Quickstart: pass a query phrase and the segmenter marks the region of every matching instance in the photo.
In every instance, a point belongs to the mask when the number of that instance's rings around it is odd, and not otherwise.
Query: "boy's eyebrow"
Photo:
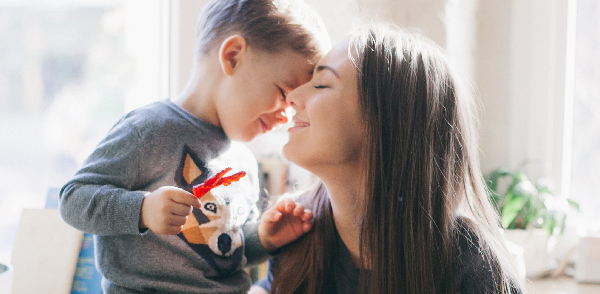
[[[288,80],[283,82],[284,85],[289,89],[294,89],[302,85],[303,84],[299,81],[299,77],[297,77],[292,80]],[[312,69],[308,72],[309,76],[312,76],[314,72],[314,70]]]
[[[339,75],[332,67],[324,65],[321,65],[316,68],[315,72],[319,72],[323,70],[327,70],[331,71],[339,80]]]

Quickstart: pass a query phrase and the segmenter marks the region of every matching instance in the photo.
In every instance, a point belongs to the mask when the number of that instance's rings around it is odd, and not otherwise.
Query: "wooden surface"
[[[600,284],[579,284],[576,280],[569,276],[561,276],[556,278],[538,279],[529,280],[526,285],[529,294],[600,294]]]
[[[25,209],[22,214],[17,233],[11,262],[14,268],[12,294],[29,294],[33,293],[60,294],[68,294],[70,291],[83,234],[83,233],[71,227],[64,222],[56,209]]]

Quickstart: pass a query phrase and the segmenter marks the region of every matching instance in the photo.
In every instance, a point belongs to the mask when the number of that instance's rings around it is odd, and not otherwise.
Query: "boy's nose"
[[[266,123],[269,130],[274,130],[279,129],[282,125],[287,124],[290,120],[291,122],[291,117],[288,112],[284,109],[279,109],[275,111],[261,116],[261,119]]]

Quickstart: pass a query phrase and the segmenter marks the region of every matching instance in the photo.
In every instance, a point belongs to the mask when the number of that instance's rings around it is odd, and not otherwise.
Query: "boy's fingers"
[[[192,207],[188,205],[181,204],[177,204],[172,208],[171,213],[176,216],[186,216],[192,213]]]
[[[267,210],[264,214],[267,221],[272,222],[278,222],[281,218],[282,217],[282,213],[278,211],[274,210]]]
[[[272,209],[282,212],[285,212],[286,206],[286,200],[282,200],[278,202],[277,202],[275,206]]]
[[[199,199],[197,197],[190,193],[182,189],[180,193],[174,193],[171,198],[173,201],[178,203],[197,208],[201,208],[201,203]]]
[[[288,199],[283,199],[276,204],[274,208],[275,209],[281,212],[290,213],[292,212],[295,206],[295,204],[292,200]]]
[[[174,216],[170,218],[169,225],[172,226],[181,226],[185,224],[187,220],[187,216]]]
[[[168,224],[170,225],[165,225],[165,226],[155,231],[154,232],[158,234],[167,235],[175,235],[182,231],[183,227],[182,225],[172,225]]]
[[[296,205],[295,202],[291,201],[290,199],[286,199],[285,202],[285,211],[288,213],[292,213]]]
[[[312,228],[312,223],[308,222],[304,222],[302,225],[302,229],[305,233],[310,231]]]
[[[168,234],[175,235],[182,231],[183,227],[182,225],[170,225],[168,229]]]
[[[312,220],[313,216],[313,214],[311,210],[304,210],[304,214],[302,215],[301,220],[305,222]]]
[[[297,204],[293,212],[293,215],[296,216],[301,216],[304,212],[304,206],[301,204]]]

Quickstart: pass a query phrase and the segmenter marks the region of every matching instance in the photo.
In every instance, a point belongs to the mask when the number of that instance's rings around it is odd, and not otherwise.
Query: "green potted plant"
[[[552,185],[548,180],[544,179],[539,180],[535,185],[530,181],[524,172],[519,170],[511,171],[505,168],[500,168],[491,172],[486,179],[490,198],[501,218],[501,224],[504,229],[524,229],[541,228],[547,231],[549,236],[560,234],[564,228],[569,207],[579,210],[579,205],[574,201],[570,199],[564,199],[554,193]]]
[[[549,250],[548,245],[548,239],[560,235],[564,229],[568,213],[571,208],[579,211],[579,205],[574,201],[562,197],[554,193],[552,184],[549,180],[540,179],[534,185],[521,169],[511,170],[504,168],[499,168],[491,172],[486,178],[489,196],[499,215],[506,239],[513,242],[523,248],[525,266],[528,277],[538,277],[547,273],[551,268],[547,255]]]

